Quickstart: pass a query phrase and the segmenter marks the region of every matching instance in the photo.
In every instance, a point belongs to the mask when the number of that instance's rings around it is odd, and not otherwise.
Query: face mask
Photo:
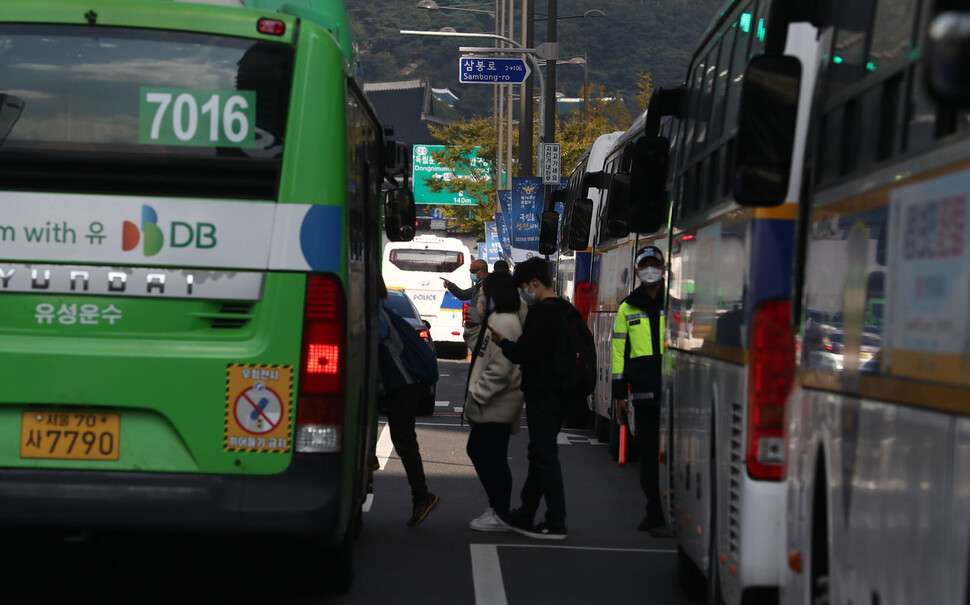
[[[473,285],[479,282],[479,278],[477,274],[478,273],[471,273],[470,276],[471,282]]]
[[[658,282],[662,279],[663,275],[662,269],[649,267],[642,270],[638,271],[638,275],[642,282],[648,284],[654,284]]]
[[[520,298],[526,305],[531,306],[536,303],[536,296],[535,291],[531,292],[528,290],[528,286],[527,286],[519,290]]]

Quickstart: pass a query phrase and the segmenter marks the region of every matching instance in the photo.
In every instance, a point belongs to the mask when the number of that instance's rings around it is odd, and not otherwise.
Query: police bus
[[[559,296],[570,302],[577,308],[584,319],[588,319],[593,295],[591,278],[592,250],[590,235],[596,232],[595,224],[601,201],[601,188],[583,186],[588,183],[585,176],[602,172],[607,155],[622,132],[600,135],[584,153],[569,174],[566,187],[553,193],[563,198],[563,222],[558,249],[558,259],[556,263],[556,290]],[[586,238],[570,241],[568,235],[573,231],[572,224],[574,220],[594,223],[585,226]],[[587,199],[593,202],[592,213],[588,216],[580,211],[574,214],[575,201]]]
[[[0,219],[0,362],[6,376],[0,402],[0,526],[23,528],[189,531],[291,538],[294,563],[313,569],[314,585],[345,588],[351,579],[352,548],[370,478],[376,387],[377,280],[385,142],[376,116],[354,77],[356,61],[348,15],[341,4],[255,0],[253,8],[136,0],[40,1],[6,4],[0,17],[0,194],[5,211]],[[413,234],[413,200],[399,190],[387,193],[387,237],[400,240]]]
[[[812,179],[801,203],[796,289],[792,297],[795,321],[794,385],[787,412],[786,540],[776,558],[782,562],[782,600],[786,603],[966,603],[970,598],[967,569],[970,564],[970,377],[967,371],[970,307],[970,245],[967,199],[970,194],[970,102],[966,91],[970,18],[966,4],[904,0],[875,0],[861,4],[819,0],[804,5],[818,29],[818,84],[814,86],[812,139],[804,173]],[[791,80],[797,69],[780,66],[765,78],[775,86]],[[781,128],[766,141],[791,135]],[[788,176],[776,166],[773,179]]]
[[[467,290],[471,285],[469,268],[473,260],[468,247],[459,238],[430,235],[420,235],[408,242],[390,242],[385,245],[383,253],[382,272],[387,286],[401,288],[407,293],[423,318],[431,323],[431,336],[440,352],[464,357],[468,351],[463,339],[464,317],[469,303],[458,299],[445,288],[442,277],[454,283],[460,288]]]
[[[794,3],[763,0],[732,0],[726,3],[696,50],[689,65],[682,103],[671,111],[681,117],[676,136],[646,139],[633,171],[646,184],[634,185],[632,199],[644,201],[639,189],[646,189],[651,206],[670,207],[667,344],[664,365],[661,419],[661,479],[667,513],[677,533],[678,578],[687,592],[705,593],[709,602],[741,603],[778,600],[785,503],[783,422],[788,382],[783,361],[791,353],[788,325],[797,203],[801,185],[798,172],[786,181],[767,178],[768,168],[800,166],[806,137],[816,44],[814,27],[800,22]],[[809,65],[802,71],[802,96],[797,87],[768,86],[748,73],[752,63],[784,56]],[[761,130],[778,128],[779,122],[790,127],[790,139],[769,146]],[[740,205],[735,199],[771,198],[775,207],[752,209]],[[789,102],[784,112],[775,110],[780,104],[774,94]]]

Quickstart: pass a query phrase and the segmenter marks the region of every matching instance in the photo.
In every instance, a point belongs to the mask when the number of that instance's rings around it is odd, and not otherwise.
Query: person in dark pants
[[[558,297],[552,287],[549,266],[545,260],[537,257],[516,265],[512,282],[518,287],[522,300],[530,307],[519,339],[513,342],[497,331],[492,330],[493,339],[501,348],[504,355],[514,363],[520,363],[529,437],[528,456],[529,463],[527,477],[521,492],[522,506],[499,519],[510,529],[520,534],[539,539],[562,540],[567,537],[565,495],[561,468],[558,453],[557,437],[562,425],[565,408],[556,383],[553,356],[559,337],[559,327],[569,303]],[[545,521],[533,525],[540,502],[544,497],[546,506]]]
[[[392,443],[402,462],[412,493],[412,515],[407,523],[408,527],[414,527],[421,523],[438,504],[440,498],[428,490],[415,429],[416,409],[417,402],[421,400],[426,387],[416,382],[403,366],[400,360],[403,342],[386,315],[394,312],[383,306],[388,294],[382,280],[378,287],[381,303],[379,309],[379,336],[378,359],[380,383],[379,406],[385,411]]]
[[[508,531],[497,516],[509,514],[512,489],[512,476],[508,462],[508,447],[510,435],[518,432],[523,404],[520,368],[505,357],[500,349],[492,340],[490,330],[484,329],[473,358],[468,387],[463,409],[463,417],[471,426],[466,449],[488,498],[489,508],[480,516],[470,522],[470,528],[477,531],[495,532]],[[489,326],[512,338],[518,338],[522,330],[519,315],[520,298],[509,273],[488,275],[483,282],[482,292],[485,311],[483,321]]]
[[[660,248],[647,246],[639,250],[634,258],[641,283],[621,304],[617,312],[612,340],[612,393],[618,413],[625,413],[629,405],[633,405],[637,440],[640,452],[640,483],[646,498],[646,515],[638,527],[638,531],[648,531],[653,537],[671,537],[666,526],[660,501],[658,461],[659,451],[660,399],[664,328],[664,283],[663,279],[664,257]]]

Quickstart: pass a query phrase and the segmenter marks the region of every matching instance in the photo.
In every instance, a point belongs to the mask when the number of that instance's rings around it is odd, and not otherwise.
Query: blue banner
[[[510,243],[509,231],[501,214],[496,213],[495,217],[499,240],[504,257],[508,259],[512,259],[511,242]]]
[[[512,177],[511,243],[514,248],[534,251],[538,250],[539,236],[539,216],[543,210],[544,190],[541,177]]]
[[[485,222],[485,244],[479,248],[480,254],[480,258],[491,265],[502,258],[502,250],[501,243],[499,239],[498,228],[496,222]]]

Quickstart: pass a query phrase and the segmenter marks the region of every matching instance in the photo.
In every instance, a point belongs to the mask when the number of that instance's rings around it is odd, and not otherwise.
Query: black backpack
[[[389,309],[385,308],[386,313],[391,324],[390,328],[395,330],[400,336],[403,346],[400,362],[415,381],[425,385],[435,384],[439,379],[436,354],[432,346],[420,337],[412,325]]]
[[[563,300],[558,306],[560,316],[559,335],[553,359],[553,366],[557,384],[561,393],[578,396],[583,399],[594,392],[596,383],[597,364],[594,337],[579,312],[574,306]]]

